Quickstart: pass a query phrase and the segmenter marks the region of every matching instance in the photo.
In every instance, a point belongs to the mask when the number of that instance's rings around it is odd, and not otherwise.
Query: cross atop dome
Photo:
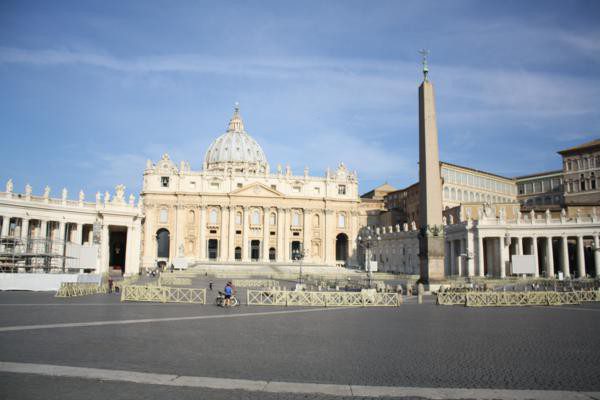
[[[234,132],[245,133],[243,122],[241,117],[239,113],[239,103],[235,101],[234,109],[234,113],[229,123],[228,127],[227,132]]]

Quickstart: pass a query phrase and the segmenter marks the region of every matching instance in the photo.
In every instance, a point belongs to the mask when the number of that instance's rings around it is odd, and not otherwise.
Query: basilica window
[[[242,223],[242,213],[238,211],[235,216],[235,221],[236,225],[241,225]]]
[[[341,195],[345,195],[346,193],[346,185],[338,185],[338,194]]]
[[[316,194],[320,194],[320,188],[318,187],[314,187],[314,190]]]
[[[346,218],[345,214],[341,213],[339,214],[338,215],[338,228],[345,228],[346,224]]]
[[[211,182],[210,185],[211,189],[218,190],[219,188],[219,183],[217,182]]]
[[[255,225],[259,225],[260,223],[260,216],[259,212],[255,210],[255,211],[252,212],[252,224]]]
[[[300,193],[301,191],[301,187],[299,186],[293,186],[292,190],[293,190],[294,193]]]
[[[166,188],[169,187],[169,177],[161,177],[161,186]]]
[[[300,216],[298,212],[296,211],[294,211],[292,215],[292,226],[296,226],[294,227],[300,226]]]
[[[188,222],[189,224],[193,224],[195,221],[195,212],[192,210],[191,209],[188,213]]]
[[[159,222],[162,223],[167,223],[168,221],[168,211],[166,208],[162,208],[159,213]]]
[[[313,223],[312,224],[313,228],[318,228],[320,225],[320,218],[318,214],[314,214],[312,220]]]
[[[276,215],[275,213],[271,213],[270,216],[270,225],[276,225]]]
[[[215,209],[211,209],[209,216],[209,220],[210,224],[217,224],[217,219],[218,215],[217,214],[217,210]]]

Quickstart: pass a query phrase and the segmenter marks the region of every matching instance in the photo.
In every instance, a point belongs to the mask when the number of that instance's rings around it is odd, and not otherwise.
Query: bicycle
[[[225,305],[225,294],[219,290],[218,294],[219,293],[215,300],[215,304],[218,306],[223,307],[232,307],[239,306],[239,302],[237,298],[233,295],[230,297],[230,303],[229,305]]]

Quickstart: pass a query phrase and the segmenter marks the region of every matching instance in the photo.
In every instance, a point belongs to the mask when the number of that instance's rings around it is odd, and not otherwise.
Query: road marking
[[[64,323],[37,325],[28,325],[16,326],[0,327],[0,332],[20,331],[44,329],[70,328],[79,327],[101,326],[108,325],[121,325],[147,323],[196,320],[209,319],[218,319],[259,316],[279,315],[284,314],[303,313],[351,309],[354,309],[358,307],[334,307],[330,308],[320,308],[278,311],[262,312],[234,314],[225,314],[211,315],[176,317],[156,318],[125,320],[92,321],[88,322]]]
[[[575,307],[559,306],[545,306],[545,308],[549,308],[563,310],[568,310],[587,311],[591,311],[600,312],[600,309],[598,308]]]
[[[383,386],[361,386],[357,385],[286,382],[208,377],[183,376],[171,374],[161,374],[141,372],[41,364],[5,362],[0,362],[0,372],[86,379],[116,381],[142,384],[161,385],[183,387],[197,387],[213,389],[255,391],[277,393],[306,393],[354,397],[421,397],[429,399],[441,399],[474,398],[485,400],[495,399],[502,400],[587,400],[600,398],[600,392],[588,392],[545,390],[476,389],[456,388],[387,387]]]

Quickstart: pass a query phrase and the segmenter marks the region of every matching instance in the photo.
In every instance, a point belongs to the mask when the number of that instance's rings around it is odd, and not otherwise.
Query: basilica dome
[[[207,150],[204,162],[204,168],[208,170],[221,170],[239,172],[264,172],[268,167],[267,159],[260,145],[245,131],[242,119],[239,113],[239,107],[236,106],[234,113],[229,123],[227,131],[216,139]]]

